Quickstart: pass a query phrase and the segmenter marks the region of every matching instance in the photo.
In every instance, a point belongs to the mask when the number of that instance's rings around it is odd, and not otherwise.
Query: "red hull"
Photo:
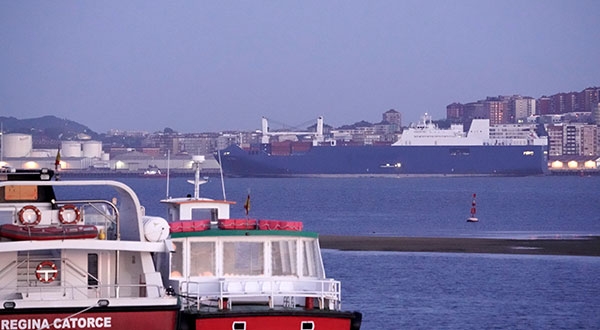
[[[361,325],[362,315],[357,312],[329,312],[325,311],[305,312],[296,313],[292,311],[288,312],[274,311],[263,313],[236,313],[234,312],[198,314],[183,314],[184,322],[188,324],[190,330],[229,329],[240,329],[251,330],[255,329],[266,330],[296,330],[303,329],[354,330],[359,330]]]
[[[54,226],[41,226],[37,227],[31,226],[21,226],[10,224],[5,224],[0,226],[0,236],[14,240],[51,240],[76,239],[95,238],[98,234],[98,229],[92,225],[76,225]]]
[[[59,329],[100,329],[123,330],[139,329],[150,330],[176,330],[178,310],[118,311],[105,311],[91,312],[91,311],[68,318],[70,316],[78,312],[76,311],[65,313],[57,310],[47,311],[43,313],[28,313],[18,314],[22,311],[16,310],[11,310],[12,314],[6,314],[0,313],[0,329],[7,330]]]
[[[240,323],[245,322],[245,329],[276,330],[320,329],[335,330],[350,330],[350,319],[320,318],[312,318],[291,316],[283,317],[270,316],[271,317],[226,318],[204,319],[196,320],[196,330],[230,329],[234,329],[234,323]],[[311,327],[302,327],[303,322],[314,325]]]

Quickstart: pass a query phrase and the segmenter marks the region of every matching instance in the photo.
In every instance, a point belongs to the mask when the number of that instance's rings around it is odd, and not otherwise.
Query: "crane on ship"
[[[318,116],[317,121],[316,132],[302,131],[281,131],[273,132],[269,131],[269,126],[267,117],[262,116],[262,127],[261,131],[262,135],[261,143],[268,144],[271,136],[294,135],[310,135],[314,136],[313,143],[318,143],[324,141],[324,136],[323,131],[324,121],[323,116]]]

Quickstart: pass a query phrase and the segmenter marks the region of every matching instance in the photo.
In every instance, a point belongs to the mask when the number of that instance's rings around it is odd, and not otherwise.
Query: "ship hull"
[[[313,310],[313,311],[272,310],[263,312],[251,311],[224,311],[209,313],[189,313],[183,312],[181,325],[184,330],[225,329],[250,329],[273,330],[318,329],[341,330],[359,330],[362,322],[362,314],[355,312],[344,312]]]
[[[93,329],[129,330],[133,327],[141,329],[160,330],[176,329],[178,314],[177,306],[169,307],[137,307],[97,308],[93,311],[82,312],[82,308],[78,309],[53,307],[38,309],[28,309],[0,310],[0,324],[2,329]]]
[[[364,146],[312,146],[303,152],[279,154],[270,152],[268,143],[245,150],[233,145],[221,151],[220,160],[225,175],[248,177],[284,177],[322,175],[500,175],[537,175],[546,174],[548,170],[547,159],[547,147],[534,145],[486,146]]]

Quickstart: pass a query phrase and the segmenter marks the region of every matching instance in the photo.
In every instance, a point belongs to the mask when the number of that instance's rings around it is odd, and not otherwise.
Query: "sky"
[[[390,109],[400,111],[403,125],[415,122],[427,111],[435,119],[445,119],[447,105],[454,102],[468,103],[492,96],[517,94],[534,97],[572,91],[600,85],[600,0],[455,0],[355,0],[151,1],[25,1],[0,1],[0,115],[25,119],[51,115],[76,121],[99,133],[112,129],[154,131],[170,128],[183,133],[260,129],[261,117],[269,117],[271,126],[306,127],[323,115],[326,124],[336,127],[361,121],[380,122],[384,112]]]

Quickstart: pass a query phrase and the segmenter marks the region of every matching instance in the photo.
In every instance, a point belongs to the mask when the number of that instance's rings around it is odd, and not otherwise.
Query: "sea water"
[[[583,239],[589,235],[600,235],[600,177],[436,177],[414,178],[319,178],[263,179],[238,178],[225,180],[226,199],[238,202],[232,206],[232,218],[245,218],[244,202],[250,194],[250,216],[254,218],[304,221],[305,229],[323,234],[393,236],[496,237],[532,238],[547,237]],[[600,329],[600,283],[596,280],[600,270],[600,257],[504,255],[439,253],[344,252],[325,250],[323,254],[327,275],[342,281],[343,309],[362,311],[364,329]],[[139,195],[148,215],[164,216],[166,212],[158,200],[168,195],[166,179],[121,179],[132,187]],[[172,178],[169,182],[168,194],[177,197],[193,193],[193,186],[187,182],[188,178]],[[222,185],[218,179],[211,178],[207,184],[201,186],[201,195],[217,199],[223,199]],[[478,223],[466,223],[475,192]]]

